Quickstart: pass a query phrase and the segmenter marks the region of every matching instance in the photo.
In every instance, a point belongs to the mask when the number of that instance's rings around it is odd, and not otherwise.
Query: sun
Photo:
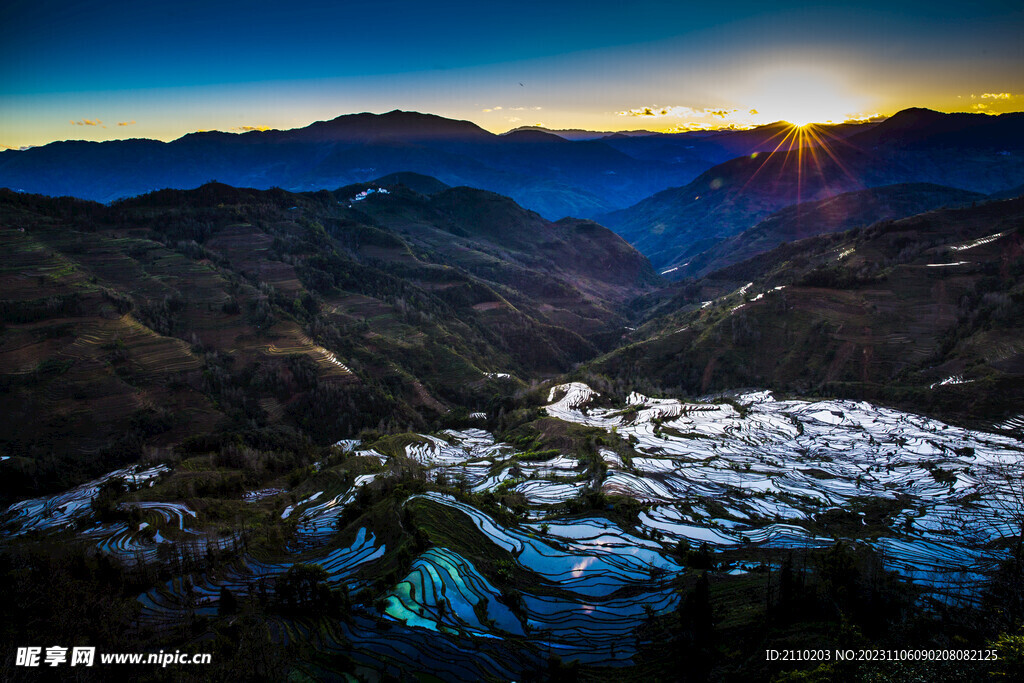
[[[803,115],[794,116],[792,115],[782,120],[798,128],[805,128],[815,123],[823,123],[816,120],[813,116]]]
[[[762,123],[783,120],[801,128],[813,123],[841,122],[858,115],[864,108],[864,102],[844,87],[840,79],[821,70],[809,67],[778,68],[761,74],[753,85],[748,96]]]

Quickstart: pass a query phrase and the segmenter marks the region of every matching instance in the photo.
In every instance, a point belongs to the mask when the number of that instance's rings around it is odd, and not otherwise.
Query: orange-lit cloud
[[[231,129],[233,130],[245,132],[258,131],[264,131],[271,130],[269,126],[262,125],[256,126],[248,125],[244,125]]]
[[[743,107],[711,107],[700,109],[682,105],[662,106],[655,105],[614,112],[619,116],[657,119],[678,120],[675,125],[660,124],[657,129],[667,132],[677,132],[701,130],[747,129],[777,121],[784,120],[800,125],[812,122],[831,123],[879,120],[880,114],[862,113],[835,113],[850,105],[843,97],[837,96],[824,88],[825,97],[821,102],[811,96],[817,90],[805,91],[793,90],[786,96],[771,90],[762,97],[764,105],[755,100]],[[804,86],[805,79],[792,79],[782,82]],[[857,112],[851,105],[847,112]],[[756,108],[749,105],[758,102]]]
[[[69,122],[73,125],[86,126],[98,126],[102,124],[102,120],[96,120],[82,119],[84,120],[76,121],[72,120]]]
[[[737,109],[717,108],[696,109],[688,106],[665,106],[661,107],[655,106],[643,107],[616,112],[617,116],[640,117],[674,117],[681,118],[704,117],[710,116],[724,118],[738,111]],[[756,114],[756,109],[751,111]]]
[[[135,125],[136,121],[134,120],[130,120],[132,121],[126,121],[118,122],[118,124],[117,125],[122,127],[126,126]]]
[[[698,109],[693,107],[679,105],[665,106],[652,105],[647,107],[642,107],[615,112],[619,116],[661,119],[676,119],[680,121],[677,125],[658,125],[657,129],[667,132],[677,132],[693,130],[741,129],[748,128],[763,122],[753,117],[760,115],[757,109],[750,109],[748,113],[741,113],[739,109],[722,107]]]
[[[980,96],[984,99],[998,99],[996,100],[1004,99],[1008,100],[1012,97],[1011,93],[985,93]]]
[[[639,117],[688,117],[705,115],[706,110],[699,110],[685,106],[666,106],[660,107],[656,105],[652,106],[644,107],[615,112],[618,116]]]
[[[863,123],[868,122],[877,123],[885,120],[887,116],[877,112],[873,114],[859,115],[853,115],[846,118],[842,123]]]
[[[648,117],[667,116],[671,115],[672,110],[679,109],[688,109],[690,108],[672,107],[641,107],[643,108],[632,109],[616,112],[617,115],[635,117],[644,116]]]

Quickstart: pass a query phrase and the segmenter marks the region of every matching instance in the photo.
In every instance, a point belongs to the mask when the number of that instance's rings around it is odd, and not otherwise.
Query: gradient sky
[[[912,105],[947,111],[1015,112],[1024,108],[1024,12],[1020,2],[868,2],[855,7],[792,2],[537,2],[530,0],[504,4],[462,0],[286,3],[257,0],[243,4],[183,1],[158,5],[141,0],[92,4],[51,0],[4,0],[0,5],[0,147],[14,148],[66,139],[98,140],[139,137],[169,140],[195,130],[243,130],[253,127],[289,128],[358,111],[416,110],[470,120],[495,133],[532,123],[558,128],[677,130],[681,128],[755,124],[784,119],[799,123],[889,114]]]

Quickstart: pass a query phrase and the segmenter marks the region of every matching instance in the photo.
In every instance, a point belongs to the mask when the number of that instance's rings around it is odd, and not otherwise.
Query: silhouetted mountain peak
[[[505,141],[524,143],[543,143],[554,144],[567,143],[568,141],[556,134],[536,129],[519,129],[505,134],[502,136]]]
[[[394,110],[383,114],[364,113],[343,115],[329,121],[316,122],[304,128],[283,132],[288,140],[305,140],[351,142],[365,142],[378,140],[397,139],[408,141],[443,140],[484,140],[495,136],[469,121],[449,119],[435,115],[409,111]]]
[[[945,113],[923,108],[912,108],[901,111],[869,130],[851,137],[849,142],[862,146],[916,146],[922,144],[938,144],[959,147],[982,147],[1016,148],[1024,146],[1024,113],[1014,113],[995,115],[980,113]]]

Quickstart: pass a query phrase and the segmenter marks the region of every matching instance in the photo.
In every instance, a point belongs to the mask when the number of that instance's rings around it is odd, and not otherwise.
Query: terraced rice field
[[[232,550],[238,547],[239,537],[237,533],[222,534],[195,528],[198,524],[197,513],[182,503],[162,501],[121,503],[120,508],[124,513],[136,508],[141,522],[137,524],[122,521],[106,522],[96,518],[92,505],[103,485],[118,480],[131,490],[144,491],[155,484],[158,478],[170,470],[165,464],[143,469],[136,466],[120,469],[58,495],[27,500],[12,505],[0,515],[0,538],[10,539],[30,533],[45,537],[72,531],[95,546],[98,551],[130,566],[138,564],[153,564],[159,562],[162,545],[166,550],[173,546],[181,553],[199,556],[211,549]]]
[[[285,356],[295,354],[304,354],[309,356],[317,365],[323,375],[327,377],[349,377],[353,374],[348,367],[331,352],[316,344],[293,325],[279,325],[274,332],[281,334],[281,338],[276,339],[266,346],[266,354],[273,356]]]
[[[550,654],[587,664],[614,666],[631,664],[642,644],[637,635],[650,617],[678,607],[677,578],[687,571],[672,554],[679,541],[756,558],[759,550],[826,547],[842,536],[873,547],[886,567],[904,576],[936,599],[970,599],[998,553],[998,539],[1015,534],[1024,503],[1020,488],[1022,443],[1009,436],[972,431],[862,402],[777,400],[769,392],[750,392],[720,402],[690,402],[631,393],[624,406],[612,407],[584,383],[554,386],[544,410],[554,419],[600,429],[630,444],[631,449],[598,449],[607,471],[567,453],[525,455],[479,428],[409,436],[379,453],[351,440],[339,444],[354,455],[375,457],[384,471],[359,475],[335,489],[307,490],[275,514],[295,528],[282,556],[257,558],[237,545],[237,538],[203,532],[201,514],[174,502],[136,502],[142,523],[97,523],[90,506],[104,480],[121,476],[144,488],[165,470],[120,470],[62,495],[13,504],[3,516],[3,534],[73,533],[131,564],[157,562],[162,543],[233,549],[235,560],[217,570],[177,577],[139,596],[141,626],[156,630],[176,627],[197,615],[216,616],[222,588],[239,597],[272,594],[276,580],[298,562],[321,565],[331,586],[346,586],[350,595],[371,585],[382,591],[372,603],[355,606],[348,618],[314,622],[271,616],[273,634],[282,641],[315,642],[320,652],[343,652],[366,670],[395,673],[413,666],[454,678],[516,678],[541,669]],[[442,491],[430,490],[395,503],[426,529],[435,544],[418,552],[383,588],[380,578],[394,556],[365,520],[342,531],[339,522],[360,491],[411,458],[426,469],[428,481],[453,483],[466,494],[509,491],[521,494],[529,513],[512,523]],[[567,503],[595,491],[634,499],[643,505],[633,523],[611,520],[602,510],[567,516]],[[244,500],[257,504],[288,492],[272,487],[246,493]],[[758,560],[724,563],[718,571],[739,574],[757,568]],[[838,531],[827,522],[836,513],[847,523]]]
[[[584,384],[575,383],[553,388],[548,413],[563,420],[606,429],[628,439],[641,457],[633,458],[632,467],[612,466],[603,485],[606,492],[631,496],[652,505],[639,517],[645,530],[663,538],[722,547],[824,545],[833,540],[815,533],[820,516],[831,511],[855,511],[874,501],[890,509],[888,524],[863,540],[880,550],[889,566],[926,587],[946,590],[953,584],[969,592],[992,554],[966,548],[1015,534],[1024,503],[1017,481],[1023,471],[1021,442],[1009,437],[968,430],[923,417],[854,401],[777,401],[765,391],[738,396],[743,412],[730,404],[696,404],[632,394],[627,410],[589,408],[598,395]]]
[[[30,499],[13,504],[0,516],[0,533],[6,536],[19,535],[34,531],[60,530],[70,528],[80,521],[87,519],[92,512],[92,503],[98,494],[102,485],[107,481],[119,479],[134,488],[150,486],[160,474],[169,470],[168,466],[157,466],[152,468],[142,469],[130,467],[115,471],[56,496]]]
[[[140,623],[151,628],[169,627],[181,622],[189,614],[216,615],[222,587],[239,597],[252,596],[273,591],[274,580],[296,564],[297,559],[268,562],[244,554],[240,559],[215,574],[188,575],[176,578],[139,596],[141,607]],[[362,527],[351,545],[325,552],[313,557],[305,556],[301,560],[319,565],[326,571],[328,582],[332,584],[348,583],[358,589],[361,583],[347,581],[359,568],[377,561],[385,554],[386,546],[377,543],[373,534]]]

